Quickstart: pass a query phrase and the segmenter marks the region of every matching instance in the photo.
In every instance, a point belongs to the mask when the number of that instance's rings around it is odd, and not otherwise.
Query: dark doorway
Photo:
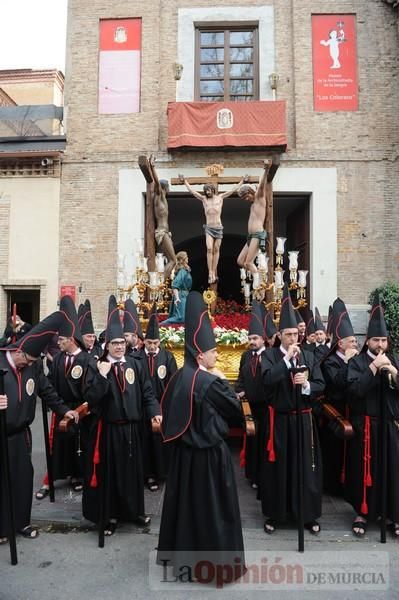
[[[17,313],[23,321],[33,325],[39,322],[40,318],[40,290],[26,289],[23,290],[19,289],[9,289],[7,292],[7,317],[12,314],[13,306],[16,303]]]
[[[187,251],[192,272],[193,280],[193,289],[201,291],[207,288],[207,271],[205,237],[203,233],[203,226],[205,220],[202,202],[184,193],[170,193],[169,198],[169,222],[176,252],[183,250]],[[243,300],[238,266],[236,261],[239,253],[246,242],[247,226],[249,211],[249,205],[235,195],[224,200],[222,219],[224,231],[218,270],[224,276],[219,279],[218,292],[223,299],[233,299],[241,304]],[[299,250],[299,268],[309,270],[309,196],[274,194],[274,236],[287,237],[286,250]]]

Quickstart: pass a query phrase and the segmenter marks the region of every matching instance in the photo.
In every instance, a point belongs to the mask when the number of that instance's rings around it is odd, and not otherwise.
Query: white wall
[[[58,297],[59,226],[59,212],[60,180],[56,178],[15,178],[1,180],[1,191],[9,198],[10,204],[9,237],[9,255],[8,280],[1,283],[5,284],[33,286],[38,284],[43,286],[41,294],[41,315],[43,316],[56,309]]]

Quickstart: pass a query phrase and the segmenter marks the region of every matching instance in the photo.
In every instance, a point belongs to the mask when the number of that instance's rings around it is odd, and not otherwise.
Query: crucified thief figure
[[[257,268],[254,262],[259,249],[265,253],[267,232],[264,230],[264,226],[266,215],[266,189],[268,169],[269,165],[268,161],[264,161],[264,171],[260,179],[257,189],[255,190],[249,185],[243,185],[238,192],[240,198],[251,203],[248,225],[248,230],[247,241],[240,253],[237,259],[238,265],[253,273],[257,273]]]
[[[154,183],[154,190],[153,201],[154,213],[156,224],[156,228],[154,233],[156,242],[159,248],[167,258],[167,262],[164,273],[165,278],[169,277],[176,263],[176,257],[172,239],[172,235],[169,229],[168,216],[168,204],[167,195],[169,192],[169,184],[167,180],[159,180],[152,161],[150,160],[152,167],[152,172]]]
[[[223,236],[223,228],[221,220],[221,216],[223,205],[223,200],[237,191],[243,183],[244,178],[234,187],[230,190],[224,193],[217,193],[216,186],[212,183],[206,183],[203,187],[203,194],[194,190],[183,175],[179,175],[180,180],[194,197],[200,200],[203,204],[206,220],[204,227],[206,241],[208,274],[208,284],[216,283],[218,279],[217,273],[217,269],[220,253],[220,249]]]

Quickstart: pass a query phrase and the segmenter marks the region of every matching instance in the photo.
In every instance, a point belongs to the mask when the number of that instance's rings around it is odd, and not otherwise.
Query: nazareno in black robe
[[[98,524],[99,519],[100,493],[104,493],[103,484],[105,479],[104,507],[105,523],[111,518],[126,521],[135,521],[139,516],[144,515],[144,494],[142,444],[142,421],[145,413],[148,419],[160,414],[160,407],[155,398],[150,381],[146,377],[140,362],[127,356],[123,366],[123,379],[118,382],[113,366],[106,379],[100,374],[95,363],[89,363],[86,382],[87,388],[85,396],[92,414],[88,416],[89,437],[84,469],[85,473],[82,504],[84,517]]]
[[[144,479],[146,480],[151,477],[158,481],[166,479],[169,460],[169,448],[163,444],[162,437],[160,433],[152,431],[150,420],[145,417],[143,425],[143,448],[144,470]],[[177,368],[176,361],[173,354],[164,348],[160,348],[158,353],[152,358],[147,356],[143,347],[134,357],[136,359],[141,358],[140,362],[145,371],[146,377],[151,383],[156,398],[159,402],[172,375],[176,372]]]
[[[329,422],[321,415],[320,422],[319,433],[323,459],[323,472],[324,476],[323,487],[325,492],[339,496],[343,496],[343,486],[345,479],[345,470],[346,450],[350,442],[337,437],[329,426]],[[325,401],[337,409],[344,418],[349,418],[349,408],[347,404],[347,390],[348,384],[347,380],[348,364],[334,351],[320,362],[320,366],[326,383],[325,396]]]
[[[8,361],[6,352],[0,352],[0,368],[9,370],[4,377],[5,394],[8,398],[8,407],[6,411],[7,435],[12,490],[15,518],[15,529],[19,531],[30,524],[33,488],[33,467],[31,459],[32,447],[31,433],[29,428],[35,417],[36,402],[37,396],[61,417],[70,409],[62,402],[55,390],[44,374],[42,364],[40,360],[18,371],[14,369]],[[0,472],[0,537],[6,537],[8,530],[8,517],[5,512],[4,482],[4,473]],[[0,459],[0,468],[3,469],[3,461]]]
[[[245,569],[244,551],[239,507],[234,472],[230,452],[225,441],[230,426],[242,423],[242,412],[233,390],[227,382],[201,369],[187,366],[178,371],[168,387],[162,401],[163,429],[166,443],[172,445],[171,455],[160,528],[157,562],[166,566],[173,566],[176,577],[188,568],[193,577],[197,576],[196,567],[201,560],[207,560],[214,564],[230,566],[231,570],[235,569],[232,580],[240,577]],[[179,412],[180,400],[184,395],[187,387],[192,390],[190,406]],[[188,416],[186,424],[182,426]]]
[[[264,441],[265,452],[263,457],[259,493],[263,515],[280,523],[285,522],[291,517],[298,519],[297,474],[297,436],[296,432],[297,420],[294,386],[291,379],[291,375],[283,359],[283,354],[279,348],[270,348],[266,350],[266,357],[262,367],[267,401],[274,410],[274,414],[270,419],[270,425],[268,434]],[[324,381],[319,367],[315,362],[311,352],[301,352],[299,356],[299,365],[306,365],[309,371],[308,378],[311,388],[310,395],[301,395],[301,415],[303,438],[304,519],[305,524],[314,520],[321,516],[322,494],[322,462],[318,436],[312,413],[312,406],[315,399],[324,391]]]
[[[259,485],[261,460],[264,449],[263,444],[263,433],[267,427],[268,417],[268,408],[266,404],[266,397],[262,379],[261,364],[265,356],[265,350],[259,354],[253,355],[251,350],[246,350],[241,357],[238,377],[235,386],[235,392],[245,391],[245,397],[249,402],[253,419],[255,423],[255,436],[247,436],[244,432],[244,445],[240,455],[244,454],[245,477],[253,484]]]
[[[373,359],[365,351],[348,362],[348,386],[351,421],[355,434],[347,446],[345,488],[344,496],[358,514],[363,516],[367,519],[374,520],[381,514],[381,472],[380,423],[381,409],[380,387],[381,373],[374,375],[369,366]],[[394,384],[390,387],[386,379],[383,386],[383,398],[387,405],[387,517],[396,523],[399,521],[399,388]],[[399,358],[388,353],[391,362],[399,369]]]
[[[84,421],[80,424],[71,426],[67,432],[59,432],[58,427],[59,419],[54,419],[54,415],[51,422],[50,438],[51,442],[51,455],[54,480],[64,479],[68,476],[79,479],[83,477],[83,453],[85,449],[86,441],[84,433],[85,429]],[[86,386],[86,371],[91,358],[87,352],[82,351],[74,356],[73,363],[65,370],[65,352],[60,352],[54,356],[49,375],[49,379],[62,399],[70,408],[75,409],[85,401],[84,397]]]

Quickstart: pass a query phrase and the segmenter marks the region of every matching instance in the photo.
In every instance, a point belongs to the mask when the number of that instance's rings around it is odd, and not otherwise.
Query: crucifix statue
[[[203,193],[199,193],[191,186],[190,181],[186,179],[183,175],[179,175],[179,182],[184,184],[188,190],[192,195],[203,203],[206,222],[204,228],[207,252],[208,280],[208,284],[214,284],[218,281],[217,269],[220,253],[220,248],[223,236],[223,228],[221,220],[221,216],[223,205],[223,200],[238,191],[245,179],[241,178],[235,186],[230,190],[223,193],[218,192],[219,175],[223,170],[223,165],[212,165],[206,169],[210,178],[203,186]]]

